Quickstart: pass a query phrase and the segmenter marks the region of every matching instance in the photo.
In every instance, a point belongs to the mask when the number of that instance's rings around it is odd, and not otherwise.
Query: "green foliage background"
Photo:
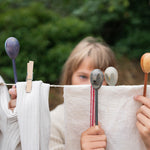
[[[76,44],[83,38],[87,36],[93,36],[101,38],[112,47],[117,57],[125,56],[131,59],[138,60],[142,54],[150,50],[150,27],[149,29],[150,21],[150,2],[147,1],[133,0],[82,0],[84,1],[76,0],[26,0],[1,0],[0,3],[0,73],[4,78],[6,82],[13,82],[13,73],[11,61],[5,52],[4,47],[5,40],[9,37],[14,36],[19,40],[21,46],[19,55],[16,60],[17,73],[19,81],[24,81],[26,77],[26,65],[29,60],[35,60],[34,71],[34,80],[42,80],[45,82],[54,83],[58,83],[62,67],[69,54]]]

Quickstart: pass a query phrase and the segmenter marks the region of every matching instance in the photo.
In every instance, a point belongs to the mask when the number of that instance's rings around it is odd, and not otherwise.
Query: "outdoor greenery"
[[[150,50],[150,27],[149,29],[150,21],[150,2],[146,1],[134,0],[85,0],[78,0],[27,0],[0,0],[0,73],[4,78],[6,82],[13,82],[13,71],[11,61],[5,52],[4,45],[6,39],[12,36],[17,38],[20,43],[20,53],[16,59],[16,63],[18,78],[19,81],[24,81],[26,78],[26,65],[29,60],[34,60],[35,63],[34,68],[34,80],[42,80],[45,82],[54,83],[58,83],[62,67],[65,61],[76,44],[84,37],[89,36],[99,37],[109,44],[114,51],[117,57],[125,56],[138,61],[142,54]]]

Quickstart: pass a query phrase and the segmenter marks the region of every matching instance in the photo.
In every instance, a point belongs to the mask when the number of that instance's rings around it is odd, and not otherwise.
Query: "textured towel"
[[[26,93],[26,82],[22,83],[17,83],[17,94],[18,92],[17,101],[16,111],[17,113],[18,121],[20,132],[20,136],[21,140],[22,150],[48,150],[49,148],[50,128],[50,117],[48,103],[49,89],[50,85],[42,83],[42,81],[34,81],[32,84],[32,92],[30,93]]]
[[[98,98],[99,100],[99,119],[98,119],[101,123],[101,125],[105,132],[107,137],[107,150],[146,150],[142,140],[141,139],[138,131],[136,127],[136,113],[141,104],[133,100],[133,97],[137,95],[142,95],[143,91],[143,85],[137,86],[102,86],[99,90]],[[65,146],[65,150],[80,150],[80,137],[82,132],[89,128],[90,124],[90,86],[71,86],[64,88],[65,120],[65,140],[66,144]],[[147,91],[150,91],[150,87],[148,87]],[[150,97],[150,93],[146,96]]]
[[[6,86],[0,86],[0,150],[47,150],[49,149],[50,127],[50,118],[49,107],[48,103],[49,89],[50,85],[42,83],[42,81],[35,81],[33,82],[32,83],[32,89],[31,93],[26,93],[26,82],[18,82],[17,85],[17,103],[14,112],[8,109],[9,94]],[[1,82],[3,82],[2,80],[1,78]]]

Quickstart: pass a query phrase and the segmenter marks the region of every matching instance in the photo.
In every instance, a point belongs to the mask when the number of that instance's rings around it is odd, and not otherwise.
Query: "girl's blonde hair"
[[[97,69],[101,69],[103,72],[107,67],[111,66],[115,66],[115,57],[113,51],[105,44],[103,44],[97,41],[97,39],[92,37],[88,37],[86,38],[85,38],[80,42],[79,43],[73,50],[65,64],[63,68],[63,70],[61,80],[61,84],[67,85],[71,85],[72,77],[73,74],[78,68],[82,62],[87,56],[91,57],[93,64],[93,68]]]

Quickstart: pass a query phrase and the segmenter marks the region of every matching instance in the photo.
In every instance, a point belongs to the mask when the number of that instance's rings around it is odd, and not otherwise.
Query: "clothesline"
[[[74,86],[72,85],[51,85],[50,83],[50,87],[67,87],[70,86],[68,87]],[[8,86],[12,86],[17,84],[9,83],[0,83],[0,86],[4,86],[4,85]],[[80,85],[81,86],[90,86],[88,85]],[[74,85],[75,86],[80,86],[78,85]],[[48,82],[48,84],[49,84],[49,83]]]
[[[9,84],[4,83],[0,83],[0,86],[5,86],[3,85],[12,86],[16,84],[8,83]],[[50,85],[50,87],[63,87],[68,86],[70,85]]]

